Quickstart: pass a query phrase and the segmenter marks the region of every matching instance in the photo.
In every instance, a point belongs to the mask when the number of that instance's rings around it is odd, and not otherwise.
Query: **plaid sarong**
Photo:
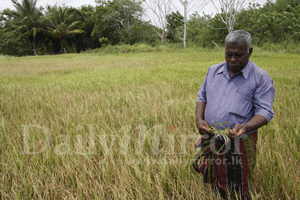
[[[194,169],[198,172],[203,174],[204,182],[206,183],[210,183],[214,186],[218,187],[227,192],[236,192],[242,195],[249,195],[249,179],[251,179],[252,174],[255,164],[256,147],[257,137],[257,130],[242,139],[233,139],[226,145],[224,145],[224,141],[217,140],[213,137],[207,138],[204,137],[199,140],[195,146],[195,148],[200,147],[200,151],[196,154],[196,159],[193,164]]]

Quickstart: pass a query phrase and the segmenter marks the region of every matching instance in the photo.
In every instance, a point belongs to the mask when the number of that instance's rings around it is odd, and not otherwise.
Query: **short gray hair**
[[[236,30],[231,32],[227,35],[227,36],[225,40],[225,45],[229,43],[230,44],[236,45],[244,43],[247,44],[247,48],[249,49],[251,48],[251,44],[252,38],[250,33],[244,30]]]

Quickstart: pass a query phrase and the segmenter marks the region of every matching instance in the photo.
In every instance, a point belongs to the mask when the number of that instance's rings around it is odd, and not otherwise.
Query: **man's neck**
[[[229,71],[230,77],[231,79],[236,73]]]
[[[228,69],[230,77],[231,78],[235,75],[241,72],[246,66],[246,64],[242,69],[236,72],[234,72]]]

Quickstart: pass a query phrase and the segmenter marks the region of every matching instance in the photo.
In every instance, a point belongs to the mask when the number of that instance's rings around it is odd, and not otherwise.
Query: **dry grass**
[[[223,61],[223,52],[210,52],[190,50],[180,52],[107,55],[88,54],[16,58],[10,57],[0,57],[0,138],[1,144],[0,193],[2,198],[7,199],[213,199],[209,186],[204,186],[202,178],[191,167],[194,151],[193,146],[199,137],[194,122],[196,96],[209,66]],[[300,107],[299,56],[295,55],[263,52],[254,52],[252,60],[267,70],[274,80],[276,91],[276,97],[274,105],[276,116],[269,125],[261,129],[259,133],[257,163],[255,170],[253,197],[257,199],[297,199],[300,194],[300,157],[299,153],[300,135],[299,130],[300,118],[299,113]]]

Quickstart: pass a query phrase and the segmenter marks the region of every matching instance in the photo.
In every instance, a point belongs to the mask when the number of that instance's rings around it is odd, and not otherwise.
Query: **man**
[[[197,146],[203,149],[194,164],[195,171],[203,173],[205,183],[211,183],[214,191],[218,191],[224,199],[228,193],[235,193],[242,198],[249,198],[249,181],[255,162],[255,155],[257,135],[257,129],[265,125],[275,116],[272,108],[275,92],[272,79],[265,71],[249,60],[253,50],[251,46],[251,35],[247,32],[243,30],[237,30],[228,34],[225,40],[225,62],[210,67],[203,83],[198,93],[196,112],[196,123],[200,134],[205,135],[198,143]],[[215,128],[220,129],[228,129],[229,144],[223,142],[215,137],[210,126],[216,123]],[[222,149],[220,144],[227,146]]]

